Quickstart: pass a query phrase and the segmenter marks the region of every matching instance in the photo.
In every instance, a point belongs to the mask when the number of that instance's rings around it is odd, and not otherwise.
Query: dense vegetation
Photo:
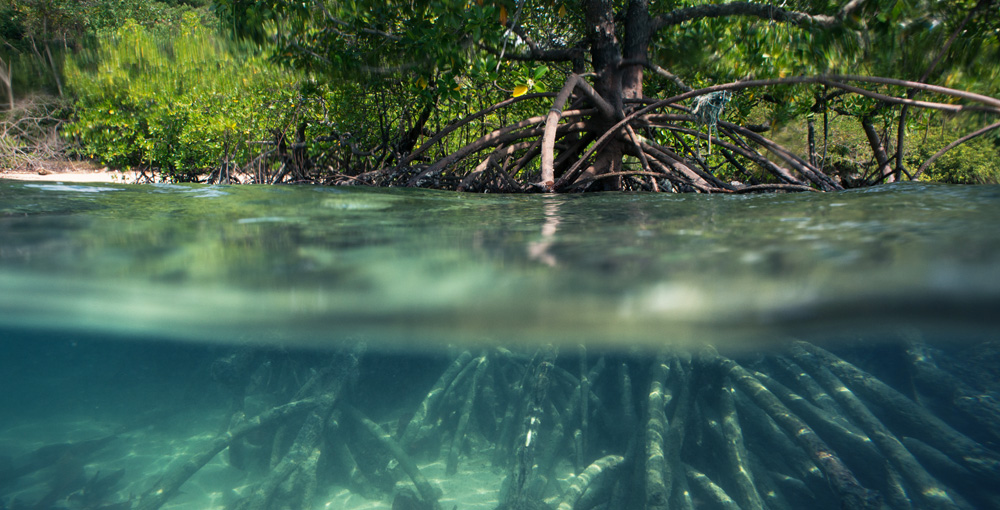
[[[994,128],[923,166],[937,151],[961,136],[997,122],[998,103],[952,90],[995,96],[1000,94],[998,3],[991,0],[940,2],[895,0],[715,2],[464,0],[317,2],[141,2],[137,0],[0,0],[0,90],[9,96],[0,141],[0,166],[17,166],[58,150],[122,169],[140,169],[168,179],[255,182],[311,182],[430,186],[479,191],[638,189],[725,192],[759,189],[833,189],[913,178],[975,183],[999,181],[1000,136]],[[836,75],[885,76],[891,81],[859,82]],[[40,90],[63,101],[43,101],[24,90]],[[904,80],[948,87],[921,91]]]

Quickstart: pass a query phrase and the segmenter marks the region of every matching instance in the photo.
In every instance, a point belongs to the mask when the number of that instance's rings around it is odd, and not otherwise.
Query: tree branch
[[[676,75],[651,62],[646,59],[629,59],[621,62],[620,67],[623,67],[633,65],[641,65],[657,75],[674,83],[677,87],[686,92],[693,90],[691,87],[686,84]]]
[[[839,23],[844,16],[857,7],[864,0],[856,0],[849,3],[836,17],[827,15],[814,15],[797,11],[792,11],[771,5],[742,2],[734,2],[722,4],[706,4],[679,9],[658,16],[654,19],[652,29],[653,33],[665,27],[703,18],[710,18],[730,16],[746,16],[805,26],[816,25],[823,27],[829,27]]]
[[[575,47],[558,49],[544,50],[533,48],[531,51],[518,53],[508,51],[503,53],[499,50],[491,46],[478,42],[479,48],[495,56],[510,60],[523,61],[571,62],[583,57],[584,54],[583,49]]]

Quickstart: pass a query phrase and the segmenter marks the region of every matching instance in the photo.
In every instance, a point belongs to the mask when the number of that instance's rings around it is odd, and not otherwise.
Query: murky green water
[[[692,509],[999,508],[1000,470],[1000,188],[902,184],[841,193],[720,196],[625,194],[490,196],[403,189],[171,185],[86,185],[0,181],[0,508],[133,509],[492,509],[525,497],[562,510],[672,508]],[[291,402],[305,407],[215,448],[213,441]],[[172,488],[164,482],[199,454],[205,463]],[[429,482],[424,487],[386,443],[395,443]],[[828,450],[804,441],[803,427],[811,427]],[[577,502],[572,487],[594,479]],[[386,433],[380,440],[362,416]],[[769,404],[758,384],[783,407]]]

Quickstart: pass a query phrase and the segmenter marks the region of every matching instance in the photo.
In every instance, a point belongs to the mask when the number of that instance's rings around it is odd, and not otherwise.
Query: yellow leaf
[[[513,97],[518,97],[525,94],[529,89],[526,85],[519,85],[514,88],[513,93]]]
[[[499,18],[500,24],[506,26],[508,18],[507,11],[505,7],[506,6],[501,6],[500,9],[499,14]]]
[[[419,77],[416,82],[418,86],[422,89],[426,89],[427,87],[427,82],[423,77]]]
[[[558,13],[558,17],[562,18],[566,16],[567,14],[567,10],[565,6],[566,5],[562,5],[559,10]]]

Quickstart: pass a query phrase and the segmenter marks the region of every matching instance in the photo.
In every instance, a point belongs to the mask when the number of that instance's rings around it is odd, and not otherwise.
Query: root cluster
[[[535,94],[512,98],[450,124],[400,160],[399,164],[350,177],[332,178],[331,183],[429,187],[482,192],[503,192],[611,190],[686,191],[705,193],[743,193],[765,191],[834,191],[845,187],[839,179],[826,174],[812,157],[804,158],[761,134],[762,129],[717,120],[705,129],[705,114],[681,103],[721,93],[779,85],[815,83],[844,94],[866,96],[884,104],[956,112],[970,110],[1000,113],[1000,100],[947,88],[894,79],[851,76],[824,76],[742,81],[690,91],[663,100],[633,99],[616,106],[600,95],[582,76],[573,74],[558,94]],[[455,150],[440,150],[449,134],[496,111],[522,101],[552,99],[550,112],[498,128]],[[880,138],[869,136],[875,158],[882,163],[864,183],[879,183],[891,174]],[[719,165],[711,166],[701,144],[721,155],[742,179],[728,182],[719,178]],[[881,91],[877,87],[930,92],[949,98],[952,102],[917,101],[904,94],[897,96]],[[856,82],[875,87],[873,91],[849,82]],[[442,156],[429,158],[435,147]]]
[[[368,498],[393,500],[393,509],[441,509],[442,489],[421,472],[422,463],[440,459],[446,463],[446,477],[462,477],[468,457],[491,457],[497,478],[496,508],[505,510],[676,509],[967,509],[1000,507],[1000,457],[995,448],[1000,442],[1000,407],[991,395],[936,361],[937,351],[915,340],[894,350],[895,367],[873,367],[896,386],[810,342],[790,342],[780,351],[737,361],[706,347],[697,352],[665,351],[653,356],[544,348],[528,356],[500,348],[460,352],[418,402],[401,413],[380,417],[368,416],[369,403],[357,397],[363,384],[375,384],[383,392],[407,381],[361,374],[358,366],[367,354],[360,350],[304,358],[264,351],[240,351],[213,362],[212,376],[234,392],[229,424],[203,450],[178,463],[133,498],[99,508],[155,510],[167,503],[190,477],[223,451],[229,464],[246,472],[250,486],[228,507],[235,510],[312,508],[336,485]],[[73,447],[91,452],[105,443],[86,442]],[[906,393],[896,388],[900,380],[906,381]]]

